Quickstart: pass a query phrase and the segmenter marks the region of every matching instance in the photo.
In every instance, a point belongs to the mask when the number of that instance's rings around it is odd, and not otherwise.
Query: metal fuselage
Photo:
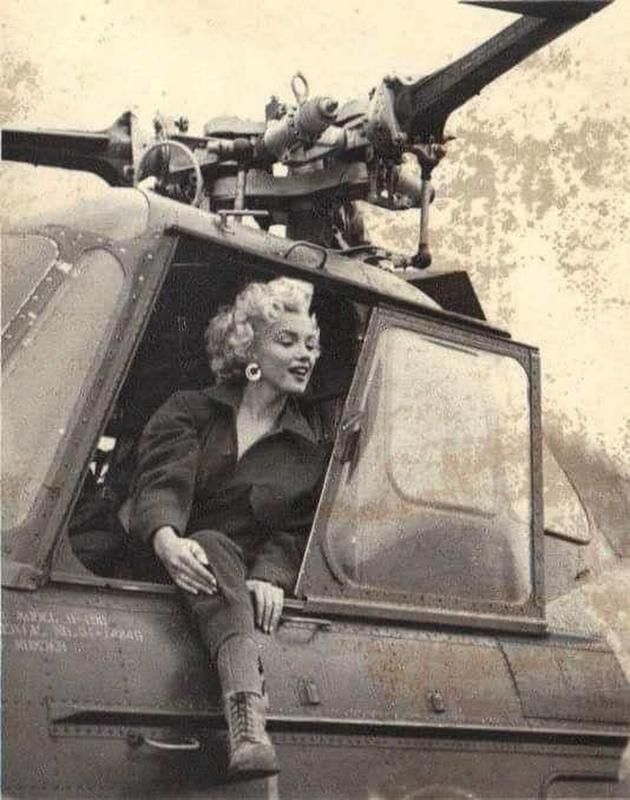
[[[5,328],[5,370],[10,402],[11,382],[32,380],[32,392],[23,392],[24,409],[8,411],[41,426],[43,363],[35,375],[22,365],[33,356],[47,304],[61,297],[61,316],[76,313],[73,363],[58,369],[78,388],[56,398],[50,412],[66,406],[65,420],[52,444],[38,487],[8,485],[4,493],[11,525],[4,540],[3,646],[4,790],[13,797],[211,797],[358,798],[623,796],[616,777],[630,716],[628,691],[616,658],[602,639],[546,630],[544,616],[540,410],[536,352],[480,321],[444,311],[424,293],[395,276],[350,259],[317,251],[238,225],[225,225],[217,217],[133,190],[116,189],[96,205],[29,228],[25,242],[41,236],[54,244],[53,256]],[[224,781],[225,739],[217,685],[198,637],[171,586],[94,575],[78,562],[68,543],[68,528],[94,449],[143,350],[143,341],[167,289],[172,293],[181,275],[205,276],[200,286],[222,286],[223,302],[242,280],[285,273],[309,280],[331,303],[340,298],[364,309],[363,342],[354,360],[326,481],[294,597],[287,600],[279,632],[259,638],[270,699],[269,726],[282,763],[280,779],[229,786]],[[346,545],[365,528],[381,538],[391,535],[392,521],[368,504],[371,490],[386,481],[373,465],[406,457],[396,422],[412,412],[394,408],[384,392],[397,376],[378,377],[400,336],[421,338],[429,358],[436,342],[444,349],[429,373],[438,392],[440,361],[472,355],[491,376],[496,358],[516,363],[525,383],[527,507],[522,587],[515,578],[489,579],[498,551],[466,550],[465,536],[476,535],[474,526],[449,539],[463,517],[478,518],[477,510],[462,507],[455,484],[444,489],[448,499],[408,501],[425,520],[447,519],[435,528],[450,553],[443,559],[437,538],[425,546],[416,564],[403,563],[423,532],[414,516],[407,528],[395,519],[401,556],[383,576],[377,567],[392,555],[370,555],[371,539],[362,544],[364,559],[353,573]],[[110,311],[82,317],[64,286],[101,275],[99,295],[84,302]],[[408,462],[412,482],[391,478],[401,504],[412,485],[424,486],[427,475]],[[458,567],[431,585],[431,574],[450,562]],[[427,385],[411,388],[419,406],[427,405]],[[407,590],[396,582],[415,572],[424,575]],[[79,355],[90,337],[97,342],[86,360]],[[415,428],[403,420],[403,437],[414,440]],[[386,493],[372,498],[384,509],[391,499]],[[182,302],[196,304],[189,286]],[[453,380],[458,368],[444,374],[444,384]],[[388,335],[393,349],[379,352]]]

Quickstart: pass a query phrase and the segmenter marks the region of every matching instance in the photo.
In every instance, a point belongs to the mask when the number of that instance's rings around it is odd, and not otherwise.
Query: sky
[[[630,84],[630,0],[617,0],[611,7],[579,26],[494,83],[453,115],[447,130],[457,137],[433,179],[438,193],[432,212],[432,237],[435,269],[468,269],[489,319],[541,349],[545,421],[605,453],[627,474],[630,445],[630,257]],[[193,133],[213,116],[234,115],[261,120],[271,93],[290,100],[289,78],[299,69],[308,77],[312,92],[344,99],[364,96],[386,73],[424,75],[478,44],[515,18],[511,14],[458,5],[454,0],[390,0],[386,2],[257,2],[133,0],[41,2],[4,0],[1,24],[3,77],[0,93],[0,123],[97,130],[108,127],[125,109],[133,109],[147,130],[156,111],[189,117]],[[2,211],[9,218],[46,196],[47,202],[81,192],[96,179],[21,165],[2,167]],[[413,252],[417,237],[417,212],[371,214],[374,240],[404,252]]]

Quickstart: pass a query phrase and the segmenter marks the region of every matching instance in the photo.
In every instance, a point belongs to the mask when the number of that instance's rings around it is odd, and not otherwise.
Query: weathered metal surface
[[[420,80],[387,78],[364,106],[308,97],[308,86],[294,81],[297,108],[269,104],[267,125],[215,122],[202,137],[174,134],[171,139],[193,159],[193,167],[162,157],[162,142],[173,126],[162,120],[148,151],[128,114],[103,133],[4,130],[4,157],[93,171],[115,186],[134,184],[143,151],[165,197],[124,189],[103,193],[99,200],[23,222],[22,228],[51,242],[44,267],[9,314],[5,355],[14,359],[33,323],[82,257],[103,254],[122,273],[123,297],[112,310],[109,338],[81,371],[77,401],[31,510],[4,538],[3,667],[4,789],[14,797],[176,797],[356,798],[622,796],[615,777],[630,715],[628,689],[614,655],[602,639],[546,633],[544,607],[541,433],[538,354],[488,324],[473,293],[447,278],[433,288],[389,253],[365,244],[344,203],[360,197],[393,210],[423,205],[420,262],[427,263],[426,230],[430,171],[442,154],[446,116],[503,71],[607,3],[594,0],[479,1],[483,4],[530,14],[442,71]],[[341,422],[324,496],[298,584],[299,601],[287,600],[283,625],[274,637],[258,635],[271,700],[268,717],[283,771],[278,779],[229,786],[224,783],[226,752],[219,688],[196,632],[172,588],[92,576],[71,554],[65,530],[97,438],[108,420],[170,268],[171,291],[189,267],[215,279],[211,301],[222,302],[240,279],[286,273],[308,279],[325,294],[362,305],[361,323],[371,322],[363,350],[348,363],[355,380]],[[619,538],[623,516],[615,483],[600,479],[598,513],[588,515],[593,495],[569,469],[556,480],[563,524],[548,516],[555,544],[547,549],[555,570],[561,562],[565,583],[552,576],[551,594],[565,591],[579,562],[566,539],[584,542],[597,527]],[[456,428],[466,420],[453,412],[443,428],[435,424],[421,443],[410,434],[410,410],[420,408],[429,422],[432,405],[447,409],[457,370],[444,369],[453,352],[476,359],[477,375],[459,396],[460,409],[475,409],[484,432],[508,422],[488,459],[482,443],[463,466]],[[379,382],[391,365],[374,363],[377,338],[395,328],[440,344],[442,358],[404,360],[406,373],[389,382],[400,391],[420,363],[425,372],[376,425],[366,406],[377,401]],[[359,474],[367,439],[378,434],[381,447],[362,475],[371,495],[352,524],[373,527],[379,547],[359,553],[351,524],[330,534],[330,510],[347,514],[337,495],[340,468]],[[432,465],[415,454],[435,431],[457,478],[447,496],[431,497]],[[520,406],[474,405],[484,386],[484,357],[509,358],[521,382],[495,381],[493,397],[518,397]],[[497,491],[500,508],[483,506],[483,492],[463,492],[493,463],[497,486],[507,472],[525,500]],[[278,222],[307,242],[286,240],[235,223],[250,212],[263,227]],[[396,171],[407,153],[418,156],[424,174],[404,182]],[[389,480],[393,486],[405,515],[390,514],[379,491]],[[393,543],[399,559],[390,570],[381,543],[390,530],[403,534]],[[493,578],[509,552],[520,567],[502,585]],[[201,197],[215,215],[173,201]],[[414,562],[419,532],[433,542]],[[285,178],[270,174],[275,159],[289,168]],[[516,440],[519,458],[507,458],[503,445]],[[491,540],[490,533],[512,532],[512,541]],[[402,582],[421,575],[427,589]],[[408,471],[393,476],[392,457]],[[57,264],[57,281],[41,284]],[[376,269],[383,260],[399,274]],[[484,523],[462,525],[465,515]],[[30,267],[38,259],[25,250]]]
[[[136,239],[146,233],[149,220],[150,201],[148,196],[137,189],[98,187],[85,195],[79,203],[75,198],[56,203],[54,207],[46,207],[33,211],[10,225],[11,233],[42,231],[45,236],[48,229],[53,228],[62,236],[67,236],[74,240],[77,233],[95,237],[96,243],[106,245]],[[8,233],[9,225],[3,230]]]
[[[600,643],[576,646],[556,639],[541,650],[527,640],[435,629],[431,612],[411,628],[390,622],[397,614],[356,597],[343,599],[343,610],[327,590],[319,598],[332,619],[310,618],[317,601],[289,606],[291,615],[274,640],[260,636],[272,704],[268,714],[284,766],[277,790],[288,796],[359,796],[377,786],[384,797],[404,797],[394,787],[450,786],[435,753],[442,751],[460,762],[457,786],[492,797],[497,782],[488,770],[477,770],[480,753],[514,765],[510,780],[501,784],[500,797],[533,791],[554,774],[570,774],[576,748],[592,763],[592,773],[611,777],[628,715],[623,686],[612,654]],[[27,704],[12,695],[5,706],[5,724],[19,732],[6,744],[7,786],[19,796],[142,796],[148,792],[226,797],[222,781],[225,749],[219,694],[196,634],[171,591],[97,580],[84,572],[71,583],[24,594],[12,591],[5,595],[4,618],[5,686],[20,685]],[[175,244],[163,231],[174,219],[192,221],[214,245],[235,235],[196,218],[201,212],[164,200],[152,201],[147,235],[131,242],[117,242],[52,226],[46,229],[69,262],[96,245],[115,252],[129,276],[143,275],[143,307],[123,310],[116,330],[121,332],[100,372],[103,379],[84,400],[93,410],[88,424],[79,417],[58,473],[84,461],[91,445],[84,433],[87,424],[97,431],[119,383],[128,351],[135,347]],[[37,514],[16,541],[27,562],[44,563],[68,513],[79,480],[76,469],[62,481],[55,513]],[[444,332],[457,343],[506,350],[527,363],[531,350],[495,335],[460,326],[458,317],[443,316],[443,322],[427,321],[421,324],[434,335]],[[345,754],[362,777],[348,782],[346,771],[329,767],[327,777],[304,788],[305,763],[320,771],[334,749]],[[452,626],[489,626],[487,612],[477,603],[465,613],[442,604],[438,618]],[[529,677],[528,658],[534,664],[539,653],[547,654],[548,693],[541,694]],[[278,242],[264,233],[242,230],[251,250],[263,258]],[[8,560],[8,585],[36,588],[34,582]],[[503,630],[524,627],[505,610],[494,615],[492,625]],[[199,740],[200,748],[164,752],[146,744],[146,739],[177,746]],[[590,698],[586,690],[595,663],[601,678],[601,692]],[[387,781],[374,761],[377,753],[387,758]],[[352,274],[369,268],[348,261]],[[264,797],[269,785],[251,788]],[[346,288],[333,274],[326,279]],[[364,378],[369,372],[367,360],[362,362]],[[381,288],[375,297],[388,298]]]
[[[551,644],[533,643],[525,647],[520,644],[501,643],[517,686],[525,717],[538,719],[560,718],[571,721],[624,724],[630,716],[630,690],[620,665],[606,646],[575,643],[563,645],[556,641]]]
[[[28,130],[6,127],[2,130],[2,144],[3,158],[14,161],[21,161],[70,169],[94,172],[113,186],[124,186],[133,184],[133,172],[130,168],[138,156],[137,120],[131,112],[125,112],[106,130],[97,132],[69,131],[60,131],[42,129]]]
[[[541,646],[520,638],[507,639],[388,626],[314,621],[293,616],[273,639],[259,634],[271,699],[269,718],[283,767],[279,783],[281,797],[364,797],[378,787],[382,797],[401,798],[400,786],[419,789],[428,783],[448,785],[447,763],[456,785],[484,797],[534,796],[546,776],[559,772],[570,774],[576,766],[611,777],[625,727],[606,717],[606,704],[618,704],[622,697],[601,674],[608,692],[599,696],[599,721],[567,720],[565,710],[580,699],[576,682],[555,684],[545,698],[544,719],[528,718],[527,689],[516,684],[501,649],[531,657]],[[96,794],[101,797],[146,796],[153,793],[208,791],[208,797],[225,797],[220,779],[225,751],[218,693],[200,644],[176,597],[58,585],[34,594],[7,593],[3,616],[4,686],[21,683],[21,697],[5,695],[5,722],[15,733],[5,744],[5,761],[11,765],[7,789],[20,797]],[[158,752],[138,742],[138,736],[173,744],[199,739],[201,751]],[[594,642],[592,652],[609,671],[615,659],[601,642]],[[574,644],[555,639],[551,646],[568,662],[577,651]],[[572,675],[585,683],[590,677],[591,662],[577,662]],[[494,763],[509,779],[496,785]]]
[[[411,283],[419,288],[439,303],[442,308],[472,317],[485,320],[486,318],[478,298],[467,273],[463,271],[449,272],[409,270],[406,279]]]
[[[559,428],[550,428],[547,433],[550,444],[587,513],[591,529],[598,531],[621,557],[630,555],[630,541],[628,520],[630,520],[630,494],[626,480],[609,457],[586,446],[574,435],[568,436]]]

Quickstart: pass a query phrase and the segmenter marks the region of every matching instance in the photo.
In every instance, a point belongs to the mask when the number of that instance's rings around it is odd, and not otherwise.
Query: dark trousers
[[[197,596],[187,592],[182,593],[197,623],[202,638],[211,655],[212,660],[216,662],[217,653],[222,644],[235,635],[253,636],[255,631],[253,602],[246,584],[247,570],[243,550],[223,533],[211,530],[202,530],[189,535],[203,547],[209,562],[209,568],[215,576],[218,588],[217,594],[211,596],[200,592]]]

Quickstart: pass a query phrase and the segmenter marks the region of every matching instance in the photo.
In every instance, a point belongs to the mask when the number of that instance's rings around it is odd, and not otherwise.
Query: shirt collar
[[[274,431],[286,431],[301,437],[314,444],[318,444],[318,437],[300,409],[296,398],[288,397]],[[214,401],[231,408],[235,415],[238,410],[242,396],[243,388],[240,384],[220,383],[206,390],[209,398]]]

